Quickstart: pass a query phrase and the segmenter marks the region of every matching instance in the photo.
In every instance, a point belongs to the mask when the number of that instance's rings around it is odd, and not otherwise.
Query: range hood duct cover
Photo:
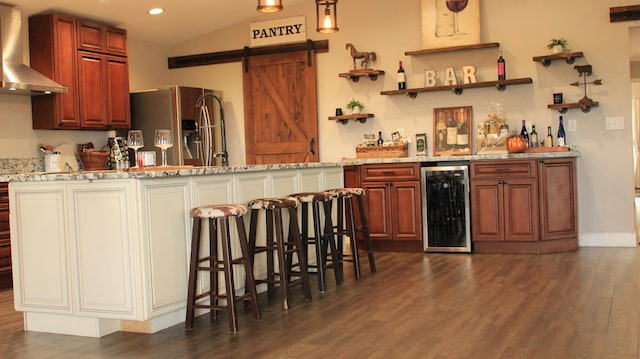
[[[67,93],[68,89],[43,75],[24,64],[23,58],[22,37],[22,20],[20,11],[16,8],[4,5],[0,5],[0,34],[2,62],[2,82],[0,88],[0,93],[24,95],[38,95],[52,93]]]

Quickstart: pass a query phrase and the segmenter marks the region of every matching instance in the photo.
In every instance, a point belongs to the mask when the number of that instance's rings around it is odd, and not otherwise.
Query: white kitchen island
[[[197,168],[185,170],[142,171],[118,172],[113,171],[55,174],[30,174],[4,176],[9,183],[11,211],[10,217],[15,308],[24,313],[24,330],[94,337],[100,337],[116,331],[152,333],[184,321],[187,294],[188,258],[190,251],[191,229],[190,209],[203,204],[244,203],[256,198],[285,196],[295,192],[323,190],[343,186],[342,163],[312,163],[304,164]],[[255,269],[259,274],[264,266],[258,262]],[[244,274],[238,270],[239,283],[243,283]]]

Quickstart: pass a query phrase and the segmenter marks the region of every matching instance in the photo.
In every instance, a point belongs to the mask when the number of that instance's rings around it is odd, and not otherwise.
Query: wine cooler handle
[[[315,155],[314,145],[315,141],[315,138],[312,138],[310,141],[310,151],[312,155]]]

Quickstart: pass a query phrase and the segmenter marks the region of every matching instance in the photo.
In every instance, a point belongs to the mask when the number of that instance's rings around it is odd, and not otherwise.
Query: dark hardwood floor
[[[294,288],[294,303],[290,310],[282,311],[278,299],[270,301],[261,295],[263,315],[261,323],[253,321],[249,308],[240,310],[240,333],[228,334],[225,313],[212,322],[207,315],[197,318],[194,331],[185,332],[181,324],[151,335],[118,332],[99,339],[21,331],[20,316],[13,312],[11,290],[0,292],[0,358],[369,358],[608,358],[639,358],[639,292],[638,281],[640,253],[637,248],[581,248],[576,252],[542,255],[376,253],[378,273],[372,275],[367,272],[360,281],[353,280],[349,266],[345,271],[349,276],[341,287],[330,286],[325,294],[319,293],[315,284],[312,302],[303,302],[301,288]]]

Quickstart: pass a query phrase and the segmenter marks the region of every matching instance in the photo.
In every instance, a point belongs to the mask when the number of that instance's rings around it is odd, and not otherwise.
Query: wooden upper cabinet
[[[68,88],[68,94],[43,95],[31,97],[33,125],[33,129],[75,129],[80,128],[79,108],[76,100],[78,93],[76,78],[77,71],[76,52],[76,20],[68,16],[55,14],[30,17],[29,23],[30,67]]]
[[[128,67],[128,63],[126,58],[106,56],[106,91],[108,98],[107,108],[108,126],[115,129],[126,129],[130,128],[131,121],[130,116],[130,105]]]
[[[109,54],[119,56],[127,56],[127,31],[123,29],[108,26],[84,20],[77,20],[78,49],[88,51]]]
[[[48,14],[29,17],[29,41],[32,67],[69,89],[69,93],[38,96],[32,97],[33,129],[88,129],[97,130],[130,128],[129,86],[126,30],[108,26],[59,14]]]

